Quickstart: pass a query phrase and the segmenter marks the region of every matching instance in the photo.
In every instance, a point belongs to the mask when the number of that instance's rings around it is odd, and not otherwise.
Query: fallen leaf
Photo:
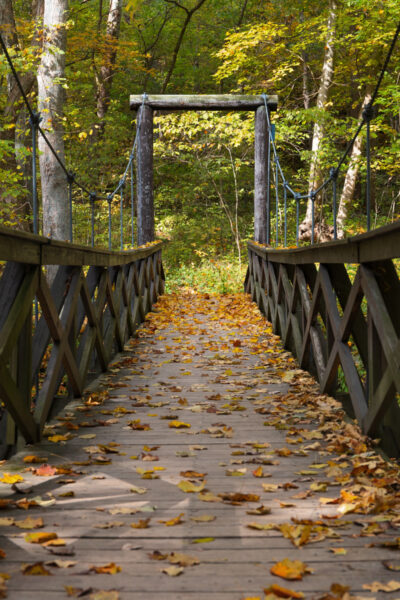
[[[148,553],[148,557],[153,560],[160,560],[158,561],[166,560],[168,556],[168,554],[162,554],[160,551],[156,550],[151,553]]]
[[[89,569],[89,571],[92,571],[98,574],[108,574],[112,575],[121,572],[122,568],[117,565],[112,562],[102,566],[94,566],[92,565]]]
[[[271,508],[263,505],[262,505],[258,507],[257,508],[246,511],[246,514],[253,515],[266,515],[271,513]]]
[[[47,566],[61,568],[70,568],[76,565],[78,561],[65,560],[55,559],[51,561],[46,561],[45,565]]]
[[[42,518],[37,518],[27,517],[26,519],[22,520],[16,520],[14,524],[18,527],[22,529],[33,529],[40,528],[44,526],[44,523]]]
[[[34,455],[28,455],[24,457],[23,460],[26,463],[42,463],[48,460],[47,459],[47,458]]]
[[[184,513],[180,513],[177,517],[167,520],[159,520],[158,522],[163,524],[167,526],[173,526],[178,525],[184,522],[182,518],[184,515]]]
[[[271,574],[275,575],[288,580],[301,580],[305,574],[312,573],[312,570],[308,568],[306,564],[302,562],[297,560],[293,561],[287,558],[286,558],[272,566],[270,569]]]
[[[183,567],[171,566],[163,569],[162,568],[162,572],[170,576],[177,576],[181,575],[184,571],[184,569]]]
[[[251,529],[260,530],[267,530],[265,531],[277,529],[276,528],[276,524],[271,523],[263,524],[256,522],[251,522],[246,525],[246,526]]]
[[[29,543],[33,543],[42,544],[51,540],[56,540],[58,537],[56,533],[50,532],[36,532],[32,533],[29,533],[24,536],[25,541]]]
[[[348,551],[344,548],[330,548],[330,551],[336,555],[346,555]]]
[[[191,543],[195,544],[200,543],[208,543],[214,541],[215,538],[213,537],[206,537],[202,538],[198,538],[191,541]]]
[[[196,565],[200,564],[199,558],[192,556],[177,552],[173,552],[168,555],[168,561],[172,564],[176,564],[183,567]]]
[[[191,425],[188,423],[183,422],[178,420],[174,420],[169,422],[169,427],[172,428],[191,428]]]
[[[201,473],[196,471],[190,470],[186,470],[188,471],[181,471],[180,474],[182,477],[191,478],[203,478],[208,474],[206,473]]]
[[[39,476],[52,476],[56,474],[57,472],[57,468],[52,466],[48,464],[42,464],[41,466],[37,468],[32,471],[34,475]]]
[[[24,479],[21,475],[15,474],[16,475],[12,475],[9,473],[3,473],[3,475],[0,479],[1,482],[8,484],[12,484],[24,481]]]
[[[383,592],[391,592],[400,590],[400,581],[391,580],[387,583],[382,583],[375,581],[370,584],[363,584],[363,589],[366,589],[374,593],[382,591]]]
[[[205,482],[201,482],[199,485],[183,480],[176,486],[179,487],[183,492],[188,493],[200,492],[204,489],[205,485]]]
[[[276,492],[279,488],[280,487],[276,484],[272,484],[262,483],[263,490],[270,493],[272,492]]]
[[[131,523],[130,527],[137,529],[142,529],[149,528],[150,518],[146,518],[148,519],[141,519],[137,522],[135,523]]]
[[[131,486],[130,491],[131,493],[135,493],[141,495],[147,492],[147,488],[140,487],[136,486]]]
[[[120,596],[118,591],[116,590],[100,590],[90,594],[89,599],[90,600],[119,600]]]
[[[211,492],[200,492],[197,496],[198,499],[205,502],[222,502],[222,499]]]
[[[287,598],[300,599],[304,598],[304,594],[300,592],[296,592],[290,589],[285,588],[280,586],[276,584],[272,584],[269,588],[265,588],[264,591],[265,594],[273,594],[279,598]]]
[[[248,493],[234,492],[228,492],[224,493],[217,494],[225,501],[234,505],[239,505],[245,502],[257,502],[260,500],[260,496],[255,494]]]
[[[210,522],[215,520],[217,518],[213,515],[202,515],[198,516],[190,517],[190,521],[191,520],[195,522]]]
[[[22,564],[21,566],[21,570],[24,575],[32,575],[47,576],[52,575],[50,571],[46,569],[43,562],[36,562],[38,563],[28,564]]]

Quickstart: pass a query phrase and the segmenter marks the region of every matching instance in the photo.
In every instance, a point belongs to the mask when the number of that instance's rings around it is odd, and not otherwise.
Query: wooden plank
[[[199,94],[193,95],[151,95],[146,96],[145,104],[156,110],[242,110],[255,110],[260,107],[264,106],[264,99],[261,95],[257,96],[224,94],[210,95],[203,95]],[[143,95],[130,95],[130,109],[137,110],[143,105]],[[267,96],[267,105],[270,110],[276,110],[278,100],[277,96]]]

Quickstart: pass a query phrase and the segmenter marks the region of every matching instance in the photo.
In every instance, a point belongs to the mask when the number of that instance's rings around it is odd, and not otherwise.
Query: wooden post
[[[145,104],[139,108],[137,116],[137,123],[139,127],[137,155],[137,199],[138,203],[137,210],[138,244],[139,246],[154,240],[154,211],[153,188],[153,109],[149,106]]]
[[[268,171],[267,164],[268,142],[266,110],[264,106],[259,106],[255,113],[255,171],[254,194],[254,241],[267,244],[267,187]]]

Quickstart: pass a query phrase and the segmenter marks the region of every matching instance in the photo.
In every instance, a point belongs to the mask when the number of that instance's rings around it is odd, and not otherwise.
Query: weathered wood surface
[[[267,244],[267,170],[268,168],[267,163],[268,145],[269,141],[268,134],[267,120],[265,108],[262,106],[256,110],[255,117],[254,165],[254,240],[260,243]]]
[[[0,233],[0,257],[6,259],[8,255],[3,246],[7,240],[11,255],[17,254],[15,247],[23,240],[23,249],[17,261],[8,261],[0,276],[0,397],[6,410],[1,412],[1,419],[8,420],[6,437],[0,441],[10,449],[17,443],[18,430],[26,441],[33,442],[39,439],[43,428],[55,405],[55,395],[63,396],[64,403],[68,401],[67,388],[71,396],[80,397],[88,383],[98,372],[105,371],[114,354],[123,350],[125,342],[132,336],[164,288],[164,278],[161,260],[162,242],[132,251],[116,253],[84,248],[31,235],[2,229]],[[52,287],[49,287],[43,267],[49,254],[54,255],[50,263],[59,265]],[[32,318],[32,309],[36,299],[38,310],[38,322]],[[29,259],[29,245],[38,250]]]
[[[259,107],[264,105],[264,98],[260,95],[255,96],[243,95],[220,94],[216,95],[205,95],[198,94],[194,95],[146,95],[145,104],[156,110],[255,110]],[[143,103],[143,95],[130,95],[130,108],[137,110]],[[267,104],[270,110],[275,110],[278,102],[277,95],[267,96]]]
[[[137,117],[138,137],[137,160],[137,217],[138,241],[139,245],[145,244],[154,240],[154,201],[153,178],[153,110],[147,103],[139,108]]]
[[[400,423],[400,410],[395,396],[400,394],[400,280],[392,259],[400,257],[400,222],[356,237],[312,247],[284,250],[274,250],[249,242],[249,265],[245,287],[266,317],[272,322],[274,331],[281,337],[284,345],[296,355],[300,365],[316,376],[324,393],[336,393],[338,370],[342,369],[354,413],[365,433],[382,439],[383,448],[391,455],[400,455],[398,439]],[[349,262],[358,264],[354,280],[350,280],[345,265]]]
[[[189,297],[170,300],[168,310],[155,306],[156,313],[139,341],[133,341],[131,350],[121,355],[109,374],[103,375],[85,402],[74,400],[47,430],[48,435],[71,433],[71,439],[65,442],[45,441],[27,448],[2,467],[2,472],[19,473],[26,465],[21,461],[25,455],[38,455],[48,464],[68,467],[66,473],[43,478],[25,471],[21,493],[15,493],[9,485],[0,483],[1,497],[16,500],[38,496],[57,500],[51,507],[23,510],[11,507],[0,512],[0,517],[19,519],[43,517],[44,527],[33,531],[55,532],[66,544],[58,549],[71,554],[54,556],[49,548],[23,541],[26,532],[13,525],[0,525],[0,548],[6,552],[1,571],[12,576],[7,583],[9,600],[55,600],[66,597],[64,586],[100,590],[118,590],[121,600],[240,600],[246,597],[263,597],[263,589],[274,583],[303,592],[308,600],[327,592],[333,582],[349,586],[353,595],[380,599],[384,594],[371,594],[361,586],[367,583],[400,579],[395,573],[385,570],[382,560],[396,561],[396,553],[386,548],[369,546],[397,536],[395,513],[347,514],[341,527],[334,527],[339,505],[321,505],[320,496],[335,498],[340,495],[340,483],[325,473],[329,462],[345,475],[351,472],[353,462],[381,461],[371,452],[354,458],[349,447],[359,454],[365,450],[364,443],[343,419],[338,403],[321,394],[311,377],[297,368],[289,354],[282,351],[276,337],[268,332],[260,319],[248,317],[253,309],[249,300],[240,314],[228,297]],[[292,518],[319,520],[332,527],[332,537],[297,548],[277,530],[259,531],[247,527],[248,522],[290,524]],[[218,499],[218,493],[235,492],[259,494],[261,500],[234,506],[220,501],[206,502],[196,493],[183,493],[176,484],[191,478],[180,473],[189,470],[204,473],[205,487]],[[148,554],[157,550],[162,553],[181,552],[199,558],[200,565],[185,568],[180,577],[170,577],[162,572],[169,562],[149,559]],[[270,566],[282,559],[302,560],[315,571],[301,581],[287,582],[270,574]],[[77,561],[71,568],[46,565],[52,576],[23,576],[20,565],[51,561],[56,559]],[[114,562],[122,571],[113,575],[95,574],[88,569]],[[389,518],[381,522],[382,534],[365,536],[363,529],[377,517]],[[264,516],[247,515],[247,511],[262,504],[271,507],[271,514]],[[232,437],[214,437],[206,430],[217,423]],[[164,468],[155,472],[159,479],[143,479],[136,469]],[[192,427],[176,430],[168,426],[173,415]],[[169,527],[159,521],[175,518],[183,512],[183,524]],[[151,427],[147,430],[132,430],[128,423],[137,419]],[[133,529],[130,524],[151,517],[148,529]],[[261,462],[269,477],[257,478],[251,474]],[[202,523],[191,520],[203,514],[215,516],[215,521]],[[242,476],[226,476],[226,469],[247,469]],[[263,492],[262,483],[280,485],[273,493]],[[325,491],[311,491],[310,485],[327,482]],[[330,548],[345,548],[347,555],[334,555]],[[341,457],[328,447],[343,444]],[[147,488],[144,494],[131,493],[132,486]],[[115,453],[101,452],[99,444],[104,444]],[[159,460],[145,461],[145,455],[155,455]],[[107,458],[111,464],[100,464],[98,456]],[[214,539],[197,544],[193,541],[209,537]],[[221,302],[227,318],[221,322]],[[130,508],[132,515],[114,512]],[[263,424],[266,420],[276,422],[275,426]],[[281,502],[295,504],[286,508]],[[201,478],[191,479],[200,485]]]
[[[72,244],[8,228],[0,225],[0,261],[11,261],[33,265],[46,265],[89,266],[109,267],[127,264],[140,259],[146,258],[162,247],[162,243],[154,244],[148,247],[125,251],[113,251]]]

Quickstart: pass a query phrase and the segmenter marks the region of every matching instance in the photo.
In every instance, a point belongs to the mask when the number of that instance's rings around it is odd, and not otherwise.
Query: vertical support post
[[[267,237],[266,242],[268,246],[270,244],[271,232],[271,173],[271,135],[272,133],[268,127],[267,142],[267,208],[266,206],[267,214],[267,231],[266,233]]]
[[[154,210],[153,187],[153,109],[144,103],[138,110],[137,121],[140,125],[138,132],[137,171],[137,195],[138,203],[137,212],[138,234],[138,244],[141,245],[154,240]]]
[[[267,189],[267,150],[268,146],[267,139],[267,118],[265,106],[259,106],[255,113],[255,161],[254,184],[254,240],[265,245],[267,242],[267,200],[268,196]]]
[[[133,248],[134,246],[134,194],[133,163],[133,156],[130,165],[130,171],[131,199],[131,244]]]
[[[333,204],[333,218],[334,236],[334,240],[337,240],[337,172],[335,168],[331,168],[330,170],[330,174],[332,181]]]
[[[300,194],[296,194],[295,198],[296,202],[296,242],[297,248],[299,245],[299,230],[300,210]]]
[[[366,126],[366,160],[367,164],[366,185],[366,199],[367,221],[367,231],[370,231],[371,225],[371,214],[370,216],[371,208],[371,168],[370,145],[370,116],[368,115]]]
[[[73,240],[73,206],[72,195],[74,179],[74,174],[70,171],[67,176],[67,180],[69,188],[69,211],[70,215],[69,232],[69,236],[70,240],[69,240],[72,244]]]
[[[113,198],[112,194],[111,194],[107,196],[108,208],[108,247],[110,251],[112,247],[112,220],[111,209],[111,205]]]
[[[123,239],[123,197],[124,187],[125,183],[124,182],[121,184],[120,195],[120,246],[121,252],[123,249],[124,242]]]
[[[312,221],[311,226],[312,224],[311,237],[311,244],[314,244],[314,238],[315,218],[315,198],[316,196],[314,191],[313,191],[311,192],[310,193],[310,197],[312,204]]]
[[[94,247],[95,239],[94,229],[95,227],[95,206],[96,194],[92,192],[90,193],[91,213],[91,246]]]
[[[284,196],[284,247],[287,247],[287,192],[286,181],[283,182]]]
[[[40,113],[34,112],[32,117],[29,120],[31,128],[32,136],[32,186],[33,208],[33,233],[37,235],[39,231],[38,220],[38,204],[37,181],[37,133],[38,129],[41,119]]]
[[[275,158],[275,181],[276,203],[275,217],[276,235],[276,244],[278,247],[279,241],[279,168],[278,163],[276,157]]]

